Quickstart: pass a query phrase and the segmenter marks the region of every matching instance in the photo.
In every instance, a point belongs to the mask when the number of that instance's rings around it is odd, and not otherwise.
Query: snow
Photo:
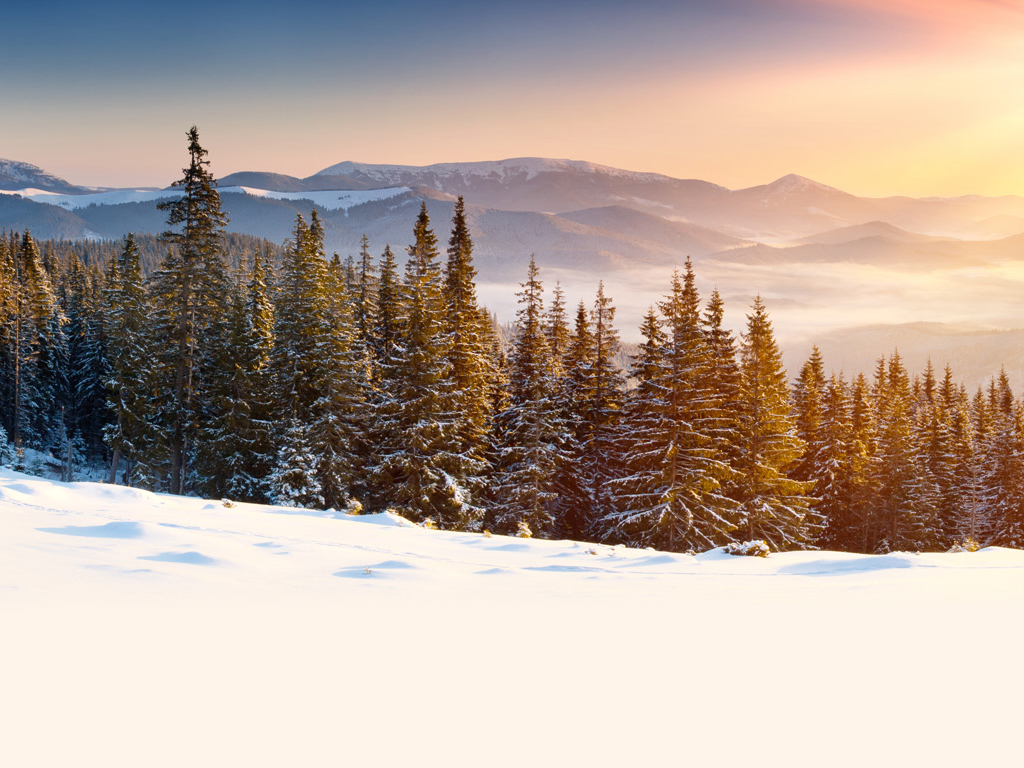
[[[528,181],[545,172],[575,172],[589,174],[598,174],[636,181],[665,181],[670,179],[662,174],[629,171],[584,161],[528,157],[491,161],[452,163],[441,163],[424,166],[415,166],[376,164],[365,164],[348,161],[336,164],[318,172],[316,176],[342,175],[369,178],[382,183],[391,184],[410,175],[432,179],[441,192],[451,181],[456,180],[464,183],[471,179],[488,179],[502,182],[512,178],[520,178]]]
[[[872,556],[814,552],[736,558],[718,550],[694,556],[563,541],[543,541],[425,530],[390,514],[366,517],[169,496],[92,483],[62,484],[0,469],[0,724],[0,765],[227,766],[447,765],[468,766],[686,764],[796,766],[1015,764],[1016,699],[1024,674],[1017,661],[1024,590],[1024,552],[992,548],[973,553]]]
[[[380,189],[347,191],[323,191],[281,192],[264,190],[243,186],[239,187],[226,187],[218,189],[221,194],[239,192],[254,196],[265,197],[282,200],[307,200],[326,210],[347,210],[352,207],[366,203],[392,198],[413,191],[408,187],[392,187]]]
[[[30,188],[16,191],[0,190],[0,194],[19,195],[32,201],[58,206],[68,210],[75,210],[94,205],[116,205],[126,203],[142,203],[179,197],[182,193],[175,189],[154,190],[148,189],[122,189],[82,194],[64,194]],[[219,194],[237,193],[282,200],[297,200],[308,201],[327,210],[344,210],[368,202],[392,198],[411,191],[409,187],[395,187],[384,189],[345,191],[280,192],[241,186],[219,187]]]
[[[0,158],[0,177],[14,182],[41,183],[48,183],[62,185],[67,185],[66,181],[47,172],[35,165],[28,163]]]
[[[181,192],[173,190],[131,189],[120,189],[80,194],[69,194],[46,191],[34,188],[27,188],[14,191],[0,190],[0,194],[18,195],[35,202],[58,206],[67,210],[75,210],[94,205],[116,205],[126,203],[140,203],[179,197]]]

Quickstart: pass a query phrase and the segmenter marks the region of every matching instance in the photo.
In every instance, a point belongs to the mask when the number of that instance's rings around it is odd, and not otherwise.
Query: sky
[[[417,165],[536,156],[573,159],[743,188],[794,172],[862,196],[1024,193],[1024,0],[634,0],[575,0],[484,3],[467,0],[387,3],[233,1],[186,4],[54,0],[6,8],[4,44],[0,48],[0,97],[6,106],[0,125],[0,157],[34,163],[77,184],[100,186],[163,186],[178,177],[186,159],[185,131],[195,123],[218,178],[236,171],[269,171],[304,177],[343,160]]]

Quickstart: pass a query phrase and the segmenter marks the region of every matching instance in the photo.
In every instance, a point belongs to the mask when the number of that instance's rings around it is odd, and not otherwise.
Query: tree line
[[[424,203],[416,217],[404,267],[388,245],[376,260],[365,236],[357,258],[327,257],[318,213],[298,218],[284,248],[255,247],[249,258],[228,258],[221,206],[207,156],[193,127],[180,198],[161,204],[169,219],[162,260],[147,271],[137,238],[129,234],[107,258],[84,261],[74,249],[36,243],[29,231],[0,238],[0,455],[24,470],[23,448],[49,452],[71,478],[76,465],[108,466],[108,481],[175,493],[347,511],[390,511],[437,528],[581,539],[688,552],[760,538],[775,550],[813,547],[862,552],[938,550],[977,543],[1024,545],[1024,421],[1005,374],[971,396],[947,371],[910,378],[897,353],[880,360],[872,376],[828,375],[816,349],[790,388],[765,305],[756,299],[738,340],[723,324],[723,302],[717,292],[702,303],[690,261],[643,319],[640,344],[626,372],[615,363],[620,347],[613,302],[600,284],[593,304],[569,308],[558,285],[546,302],[539,269],[532,258],[521,289],[512,343],[503,344],[490,314],[477,302],[472,239],[459,198],[444,259]]]

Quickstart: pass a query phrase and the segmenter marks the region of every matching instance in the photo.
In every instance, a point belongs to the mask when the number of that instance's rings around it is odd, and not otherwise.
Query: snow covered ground
[[[995,549],[960,554],[867,556],[813,552],[746,558],[712,552],[696,557],[611,547],[429,531],[387,515],[360,517],[187,499],[89,483],[67,485],[0,470],[0,766],[252,766],[431,765],[462,766],[721,765],[820,766],[1019,765],[1018,735],[1024,674],[1020,656],[1024,586],[1024,552]]]

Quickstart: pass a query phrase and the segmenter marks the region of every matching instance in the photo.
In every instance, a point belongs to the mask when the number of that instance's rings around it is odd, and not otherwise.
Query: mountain
[[[1024,231],[1024,199],[1016,197],[905,198],[863,198],[793,173],[767,184],[736,190],[695,179],[676,179],[662,174],[628,171],[583,161],[536,158],[516,158],[499,161],[437,164],[428,166],[376,165],[348,161],[334,164],[305,179],[266,171],[233,173],[219,180],[222,188],[238,188],[244,191],[288,193],[294,203],[302,193],[400,188],[415,190],[421,199],[453,199],[462,194],[467,203],[496,211],[561,215],[633,240],[650,240],[676,249],[679,259],[691,254],[690,237],[701,243],[696,250],[709,253],[749,242],[804,245],[837,245],[873,236],[904,242],[932,239],[992,239]],[[7,162],[6,189],[77,193],[86,192],[28,164]],[[684,237],[678,229],[672,234],[665,224],[688,225],[693,228]],[[112,200],[95,200],[97,205],[110,205]],[[648,216],[628,218],[627,211]],[[251,233],[271,237],[271,230]],[[0,227],[10,223],[0,218]]]
[[[858,241],[870,237],[881,238],[892,242],[915,243],[927,243],[941,241],[945,238],[910,232],[883,221],[872,221],[866,223],[843,227],[823,232],[794,241],[794,244],[834,245]],[[1024,219],[1020,219],[1021,228],[1015,231],[1024,231]]]
[[[0,190],[10,190],[33,189],[69,193],[78,193],[87,192],[84,188],[73,185],[63,179],[53,175],[32,164],[0,158]]]
[[[219,179],[224,207],[230,216],[229,230],[282,242],[290,236],[296,216],[316,208],[325,226],[327,251],[345,257],[356,254],[364,233],[376,255],[388,244],[403,258],[418,208],[425,202],[440,242],[444,244],[456,197],[464,195],[482,301],[505,322],[516,315],[515,290],[535,254],[546,287],[559,280],[570,302],[591,300],[599,280],[604,278],[618,308],[616,322],[626,340],[635,340],[642,314],[667,291],[672,270],[693,258],[703,296],[716,287],[727,300],[727,323],[739,330],[753,295],[764,297],[781,341],[792,344],[877,322],[975,323],[1002,330],[1024,327],[1019,298],[1024,292],[1024,198],[966,196],[953,198],[861,197],[794,173],[765,184],[733,190],[705,181],[618,169],[583,161],[536,158],[517,158],[496,161],[409,166],[340,162],[303,179],[269,171],[241,171]],[[3,161],[0,230],[31,230],[38,238],[120,238],[125,232],[158,233],[166,228],[166,215],[155,208],[158,200],[178,193],[174,188],[88,191],[28,164]]]

